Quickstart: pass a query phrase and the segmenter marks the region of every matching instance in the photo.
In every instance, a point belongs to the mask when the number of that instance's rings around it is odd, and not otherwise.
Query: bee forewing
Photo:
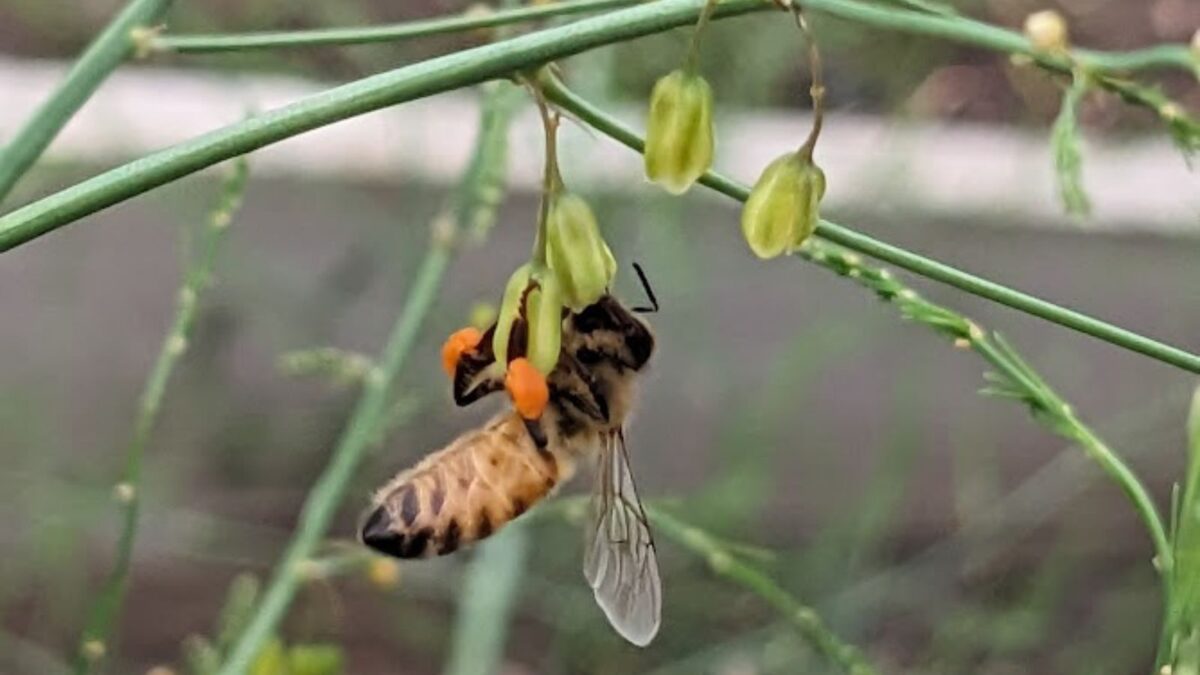
[[[647,646],[658,632],[661,619],[662,591],[655,548],[645,513],[638,497],[630,469],[622,431],[607,435],[598,455],[590,525],[586,529],[584,572],[599,605],[612,625],[625,639],[638,646]]]

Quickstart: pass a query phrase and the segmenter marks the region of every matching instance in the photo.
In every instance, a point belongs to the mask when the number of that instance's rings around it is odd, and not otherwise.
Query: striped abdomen
[[[558,483],[569,478],[572,471],[571,461],[562,453],[537,448],[520,417],[515,412],[506,412],[494,418],[481,428],[466,433],[445,448],[427,457],[416,466],[401,473],[374,495],[374,505],[361,530],[362,542],[379,552],[401,558],[424,557],[451,553],[463,546],[488,536],[551,492]]]

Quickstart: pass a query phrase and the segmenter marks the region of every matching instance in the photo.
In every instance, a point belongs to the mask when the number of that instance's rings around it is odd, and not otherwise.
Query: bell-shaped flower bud
[[[714,135],[712,119],[713,99],[711,88],[703,76],[680,69],[674,71],[658,80],[652,91],[644,154],[646,176],[673,194],[682,194],[712,166],[714,151]]]
[[[825,191],[825,175],[807,153],[797,152],[782,156],[770,163],[757,180],[743,209],[741,219],[742,231],[749,246],[758,257],[767,259],[796,250],[805,239],[813,233],[819,220],[819,205]]]
[[[480,330],[485,330],[492,325],[496,321],[498,312],[497,308],[490,303],[481,301],[475,303],[471,308],[468,314],[468,325],[476,328]]]
[[[334,645],[324,644],[302,644],[293,646],[289,650],[287,675],[338,675],[344,671],[344,658],[341,648]]]
[[[249,675],[286,675],[288,670],[287,653],[284,645],[278,638],[274,638],[265,644],[256,655],[249,668]]]
[[[395,589],[400,583],[402,574],[400,566],[396,560],[389,557],[373,556],[365,567],[365,575],[369,583],[379,590],[388,590]]]
[[[561,286],[561,302],[575,310],[579,310],[597,301],[608,289],[616,270],[615,258],[601,234],[592,210],[582,198],[569,192],[553,196],[547,210],[546,221],[546,254],[547,264]]]
[[[1069,40],[1067,23],[1063,16],[1055,10],[1043,10],[1031,14],[1026,17],[1024,24],[1024,32],[1034,49],[1041,52],[1063,52],[1069,47]]]
[[[522,305],[532,272],[532,264],[525,264],[519,268],[511,275],[502,298],[495,331],[493,335],[493,351],[499,363],[504,363],[507,358],[509,343],[513,328],[514,322],[521,318]]]
[[[526,356],[531,364],[544,375],[548,376],[558,364],[561,348],[561,335],[563,319],[563,301],[559,283],[553,273],[536,274],[535,286],[527,294],[525,314],[528,325],[528,341]]]

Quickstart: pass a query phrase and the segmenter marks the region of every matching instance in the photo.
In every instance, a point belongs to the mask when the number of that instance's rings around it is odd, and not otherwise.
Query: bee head
[[[587,366],[606,359],[622,367],[640,370],[650,358],[654,348],[654,338],[648,326],[612,296],[606,294],[596,302],[570,317],[572,332],[582,341],[576,351],[578,359]]]

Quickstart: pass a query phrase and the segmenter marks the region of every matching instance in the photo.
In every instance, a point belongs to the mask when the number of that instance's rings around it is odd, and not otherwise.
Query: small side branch
[[[241,202],[248,171],[246,159],[236,160],[223,184],[217,207],[212,211],[198,239],[198,248],[185,268],[182,285],[178,293],[174,319],[141,395],[132,437],[126,452],[126,464],[121,480],[113,488],[113,496],[122,509],[122,524],[116,560],[102,591],[90,612],[76,655],[74,673],[89,673],[111,649],[108,644],[124,603],[140,516],[142,464],[148,442],[157,420],[168,381],[178,362],[185,353],[197,312],[200,294],[211,284],[211,275],[219,244]]]
[[[844,642],[829,629],[816,611],[798,600],[769,576],[743,560],[719,541],[699,528],[689,525],[658,509],[646,507],[657,531],[704,559],[714,573],[749,590],[770,604],[823,656],[852,675],[872,675],[877,672],[858,648]]]
[[[395,42],[434,36],[507,26],[540,20],[615,9],[636,4],[641,0],[573,0],[560,2],[493,11],[488,10],[478,11],[470,10],[458,15],[384,25],[291,31],[269,31],[231,34],[164,35],[150,42],[150,49],[156,52],[199,53],[234,52],[254,50]]]

